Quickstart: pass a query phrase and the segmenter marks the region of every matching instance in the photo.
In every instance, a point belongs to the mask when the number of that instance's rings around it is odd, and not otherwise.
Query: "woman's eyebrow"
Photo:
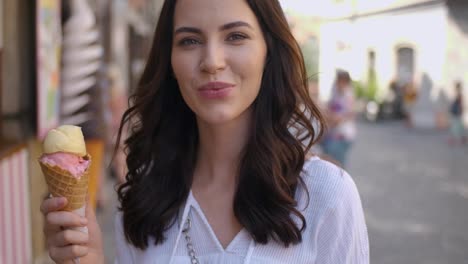
[[[175,30],[174,35],[181,33],[193,33],[200,34],[203,32],[200,29],[192,27],[179,27],[179,28]]]
[[[253,29],[253,27],[249,24],[247,22],[241,21],[237,21],[229,23],[228,23],[220,27],[220,31],[228,30],[233,28],[240,27],[247,27],[251,29]]]
[[[247,22],[239,21],[234,21],[236,22],[231,22],[223,25],[218,29],[221,31],[223,31],[238,27],[246,27],[252,29],[254,28],[249,24]],[[189,27],[183,26],[184,27],[180,27],[175,30],[174,35],[181,33],[189,33],[202,34],[202,30],[198,28],[193,27]]]

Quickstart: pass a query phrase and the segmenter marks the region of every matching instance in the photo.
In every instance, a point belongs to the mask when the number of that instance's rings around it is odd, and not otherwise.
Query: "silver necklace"
[[[192,240],[190,236],[189,232],[191,228],[191,220],[189,216],[188,216],[183,229],[182,232],[184,234],[186,242],[186,245],[190,259],[192,264],[198,264],[200,263],[196,255],[193,245]]]

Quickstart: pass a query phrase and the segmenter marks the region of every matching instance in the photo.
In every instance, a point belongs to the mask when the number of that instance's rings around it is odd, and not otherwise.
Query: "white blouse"
[[[221,245],[209,224],[202,210],[191,192],[184,207],[180,219],[166,233],[167,240],[162,244],[154,246],[154,240],[150,239],[148,248],[143,251],[134,247],[127,242],[123,233],[121,212],[117,214],[115,223],[116,227],[116,264],[154,264],[159,263],[168,264],[184,264],[191,263],[186,243],[185,237],[182,233],[183,224],[189,216],[192,223],[189,233],[198,259],[202,264],[215,264],[219,263],[228,264],[251,264],[255,263],[264,264],[296,263],[337,264],[369,264],[369,249],[368,236],[361,202],[357,189],[353,180],[345,171],[326,161],[313,157],[305,163],[302,176],[309,191],[309,202],[307,208],[307,196],[304,189],[299,187],[296,193],[299,209],[307,220],[307,227],[303,232],[303,242],[286,248],[282,244],[272,241],[265,245],[256,244],[245,229],[241,230],[226,248]]]

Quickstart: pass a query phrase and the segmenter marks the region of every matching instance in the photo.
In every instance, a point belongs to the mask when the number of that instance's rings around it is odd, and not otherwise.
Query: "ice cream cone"
[[[86,197],[88,189],[89,177],[89,170],[86,170],[82,176],[78,178],[74,176],[68,171],[61,168],[57,166],[51,166],[48,164],[39,161],[41,168],[46,180],[48,187],[50,193],[55,197],[67,197],[68,203],[64,209],[62,210],[71,211],[81,208],[85,205],[86,201]],[[89,154],[84,157],[91,161],[90,155]]]

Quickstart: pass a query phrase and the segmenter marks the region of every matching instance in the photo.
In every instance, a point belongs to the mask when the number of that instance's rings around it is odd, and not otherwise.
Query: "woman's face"
[[[259,93],[267,51],[266,43],[261,29],[255,15],[245,0],[178,0],[176,5],[174,19],[174,34],[171,59],[172,67],[184,100],[196,115],[198,120],[212,124],[221,124],[235,119],[246,113]]]

